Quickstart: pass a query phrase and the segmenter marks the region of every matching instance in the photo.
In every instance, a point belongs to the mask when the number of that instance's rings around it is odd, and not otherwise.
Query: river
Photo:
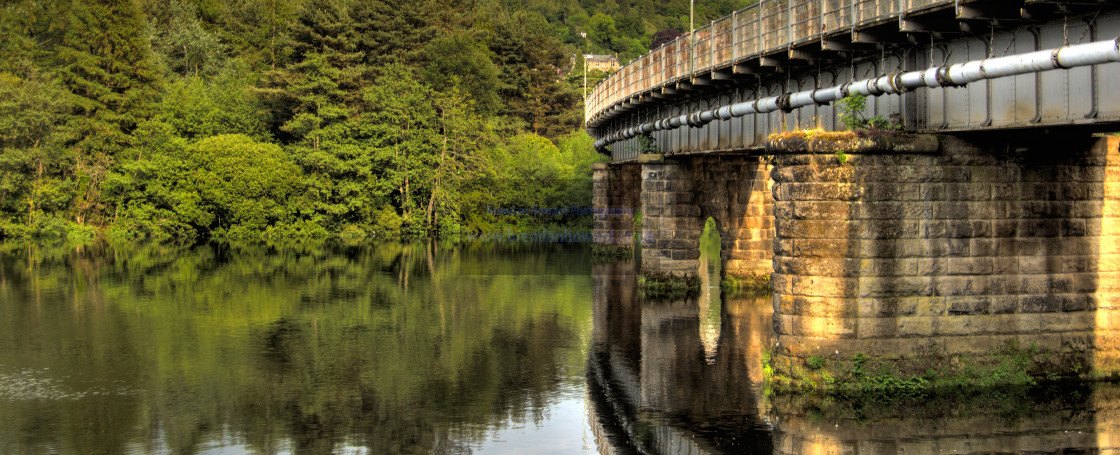
[[[586,245],[538,244],[383,243],[374,245],[291,248],[203,246],[8,247],[0,252],[0,453],[324,453],[920,453],[1094,450],[1120,445],[1120,390],[1112,386],[1060,386],[933,401],[925,397],[869,402],[771,396],[762,384],[762,354],[770,344],[771,306],[768,295],[727,296],[719,292],[717,260],[707,261],[702,295],[688,299],[655,302],[637,294],[633,262],[594,263]]]

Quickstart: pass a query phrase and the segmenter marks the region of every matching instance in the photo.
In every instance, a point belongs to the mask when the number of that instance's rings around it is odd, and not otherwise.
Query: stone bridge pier
[[[808,357],[848,359],[859,353],[881,359],[916,358],[932,352],[937,355],[988,355],[1008,346],[1034,347],[1056,354],[1054,368],[1105,373],[1116,371],[1120,357],[1120,196],[1120,137],[1052,136],[1042,133],[1020,139],[1004,134],[984,140],[929,136],[832,142],[804,137],[772,141],[776,236],[772,280],[775,332],[774,367],[785,374],[804,366]]]
[[[634,219],[636,212],[640,208],[641,166],[634,164],[622,164],[610,165],[603,163],[593,164],[593,208],[597,211],[602,211],[593,216],[593,234],[597,243],[629,248],[633,246],[634,238]]]

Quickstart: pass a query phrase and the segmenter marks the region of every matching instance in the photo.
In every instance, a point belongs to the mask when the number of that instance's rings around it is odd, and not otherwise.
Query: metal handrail
[[[589,121],[598,113],[624,100],[680,80],[689,80],[699,74],[745,60],[787,50],[794,44],[853,29],[858,26],[899,18],[909,12],[955,4],[957,0],[759,0],[759,2],[701,27],[693,32],[694,42],[687,33],[632,61],[604,80],[590,92],[585,100],[585,119]]]
[[[822,7],[822,30],[826,33],[850,29],[852,25],[852,0],[824,0]]]
[[[790,23],[789,30],[789,43],[796,43],[803,42],[818,38],[823,31],[821,24],[823,20],[822,9],[822,2],[819,0],[793,0],[789,16]]]
[[[787,47],[790,42],[788,29],[789,21],[788,19],[790,11],[787,0],[771,0],[760,2],[762,6],[760,19],[762,32],[761,38],[762,44],[762,48],[769,51],[778,50]]]

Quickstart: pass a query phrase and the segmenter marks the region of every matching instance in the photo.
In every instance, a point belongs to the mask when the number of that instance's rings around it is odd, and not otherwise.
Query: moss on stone
[[[1036,419],[1040,416],[1084,406],[1084,397],[1093,395],[1098,383],[1064,382],[1047,382],[1032,386],[1018,386],[943,390],[917,396],[867,397],[820,396],[808,394],[762,395],[763,404],[785,422],[806,421],[819,424],[850,425],[848,429],[858,428],[870,422],[890,422],[897,423],[901,420],[910,423],[953,420],[975,422],[977,418],[989,417],[1011,422],[1021,418]]]
[[[871,130],[828,132],[818,129],[810,129],[771,134],[767,138],[766,147],[769,152],[780,153],[856,154],[867,153],[933,153],[938,151],[940,146],[936,135],[904,134],[889,130]]]
[[[763,356],[765,378],[768,390],[778,394],[805,394],[868,398],[890,398],[1008,387],[1032,387],[1042,382],[1077,379],[1092,379],[1086,356],[1040,349],[1036,346],[1022,347],[1014,341],[989,354],[950,354],[936,346],[930,346],[915,356],[895,359],[872,358],[860,353],[847,357],[838,355],[804,358]]]
[[[694,296],[698,295],[700,290],[700,278],[696,276],[684,276],[668,274],[654,273],[645,273],[638,277],[638,287],[640,291],[645,297],[654,298],[680,298]]]
[[[601,263],[608,262],[628,260],[632,258],[634,254],[634,248],[632,245],[612,244],[592,244],[592,255],[593,261]]]
[[[735,294],[745,292],[761,292],[770,290],[770,274],[758,274],[753,273],[742,276],[726,275],[721,282],[721,287],[724,291]]]

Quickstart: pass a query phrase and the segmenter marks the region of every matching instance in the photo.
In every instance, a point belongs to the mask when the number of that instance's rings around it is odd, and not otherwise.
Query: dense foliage
[[[485,213],[490,206],[568,207],[590,203],[589,165],[600,158],[580,128],[583,77],[580,51],[617,53],[624,59],[643,53],[656,31],[687,28],[688,3],[481,0],[476,2],[317,0],[17,0],[0,7],[0,239],[90,238],[101,232],[120,240],[152,239],[162,241],[249,240],[435,235],[527,224]],[[700,23],[739,7],[727,1],[705,1],[696,7]],[[571,224],[570,219],[538,217],[527,222],[538,227]],[[599,73],[586,78],[591,86],[606,75]]]

